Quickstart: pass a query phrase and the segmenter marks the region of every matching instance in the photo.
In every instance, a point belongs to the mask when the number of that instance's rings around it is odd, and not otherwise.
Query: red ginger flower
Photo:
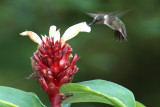
[[[72,52],[72,48],[65,42],[78,34],[80,32],[90,32],[91,28],[87,26],[88,25],[84,22],[77,24],[67,29],[61,39],[59,30],[56,31],[56,27],[55,26],[51,26],[49,32],[49,37],[45,36],[42,36],[43,41],[40,38],[37,34],[31,31],[25,31],[20,34],[24,36],[27,35],[35,42],[39,44],[36,53],[35,51],[33,55],[31,58],[32,67],[34,71],[34,73],[30,75],[29,79],[30,78],[37,77],[41,85],[44,90],[48,95],[51,102],[51,107],[61,107],[61,103],[63,95],[62,96],[59,92],[59,89],[62,84],[69,83],[72,81],[75,72],[76,73],[78,71],[78,67],[75,64],[78,59],[78,55],[74,53],[73,57],[71,53]]]

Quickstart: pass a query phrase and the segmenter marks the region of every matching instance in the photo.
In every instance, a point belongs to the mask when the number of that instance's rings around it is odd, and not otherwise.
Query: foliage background
[[[33,72],[30,63],[30,57],[36,49],[37,44],[33,42],[27,37],[23,37],[19,36],[19,33],[27,29],[35,32],[38,34],[48,34],[48,30],[51,25],[55,25],[61,29],[61,35],[71,25],[84,21],[89,23],[93,20],[83,12],[89,12],[102,11],[106,12],[123,11],[129,9],[133,9],[133,10],[124,15],[121,19],[126,24],[128,37],[128,42],[118,42],[113,36],[114,31],[104,25],[100,25],[92,26],[92,32],[88,34],[86,33],[81,33],[75,38],[69,41],[69,43],[72,47],[75,53],[81,56],[77,64],[80,69],[74,78],[73,82],[77,82],[95,79],[102,79],[111,81],[119,84],[131,90],[134,94],[137,100],[149,107],[158,107],[160,104],[159,100],[160,92],[160,77],[159,79],[160,71],[160,15],[159,0],[1,0],[0,3],[0,85],[8,86],[31,92],[35,92],[40,98],[44,104],[49,105],[49,100],[44,91],[40,89],[40,85],[38,84],[36,79],[28,80],[24,78],[28,76]],[[103,107],[108,105],[93,103],[79,103],[71,105],[74,107]]]

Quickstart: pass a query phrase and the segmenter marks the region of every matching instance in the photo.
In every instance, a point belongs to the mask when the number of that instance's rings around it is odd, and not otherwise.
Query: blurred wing
[[[99,14],[93,13],[85,13],[88,15],[94,18]]]
[[[94,18],[99,15],[106,15],[103,13],[85,13],[88,15]]]
[[[122,12],[118,12],[118,11],[115,13],[113,14],[116,15],[114,16],[121,17],[130,11],[134,9],[129,9],[127,10],[126,10]]]
[[[127,10],[126,10],[122,12],[118,11],[110,12],[99,12],[99,11],[96,13],[90,13],[86,12],[86,14],[94,18],[99,15],[106,15],[106,14],[115,16],[120,17],[121,17],[125,14],[134,9],[129,9]]]

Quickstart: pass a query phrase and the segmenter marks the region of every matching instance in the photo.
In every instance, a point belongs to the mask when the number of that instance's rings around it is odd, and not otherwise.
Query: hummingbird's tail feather
[[[117,29],[114,34],[115,38],[119,40],[120,41],[127,40]]]

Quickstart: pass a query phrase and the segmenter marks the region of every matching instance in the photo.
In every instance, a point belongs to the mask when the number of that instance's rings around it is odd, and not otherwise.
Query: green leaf
[[[136,102],[136,107],[147,107],[141,103],[137,101]]]
[[[64,104],[68,103],[85,102],[97,102],[109,104],[116,107],[136,107],[135,100],[133,93],[127,89],[119,85],[112,82],[107,81],[103,80],[90,80],[92,81],[88,81],[77,83],[71,83],[65,84],[60,87],[60,93],[64,93],[64,94],[68,93],[72,93],[74,95],[70,97],[65,99],[62,103]]]
[[[2,86],[0,86],[0,107],[45,107],[41,102],[39,99],[36,95],[37,94],[25,92],[20,90],[8,87]]]
[[[5,101],[0,100],[0,107],[17,107],[19,106]]]

